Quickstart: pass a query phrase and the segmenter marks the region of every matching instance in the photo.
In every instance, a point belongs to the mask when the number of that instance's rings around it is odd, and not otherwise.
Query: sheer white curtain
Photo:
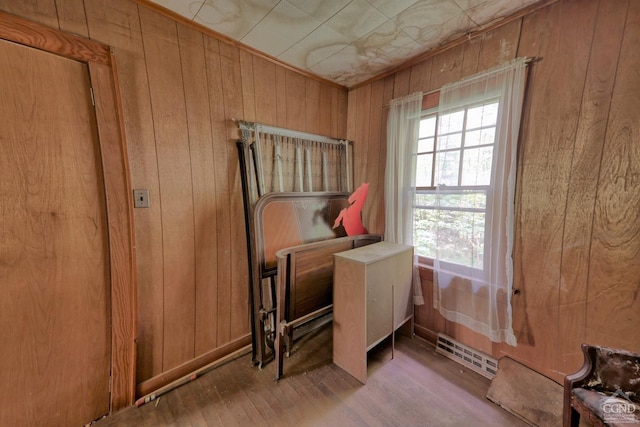
[[[385,241],[409,245],[413,245],[413,209],[415,194],[416,156],[420,117],[422,105],[422,92],[418,92],[390,101],[387,126],[387,152],[385,176]],[[414,305],[423,305],[424,301],[417,268],[417,256],[414,254],[413,280],[414,296]]]
[[[486,174],[481,178],[475,177],[458,181],[458,187],[438,184],[443,182],[443,167],[438,170],[440,163],[436,160],[436,206],[448,206],[438,211],[437,232],[438,251],[434,263],[434,305],[446,319],[462,324],[496,342],[505,342],[513,346],[517,345],[512,326],[511,300],[513,281],[513,265],[512,256],[514,225],[514,201],[517,145],[526,77],[527,58],[519,58],[486,72],[443,87],[441,91],[438,113],[441,118],[453,112],[468,111],[479,105],[497,105],[497,116],[492,118],[495,128],[493,147],[485,147],[486,159],[492,159],[491,166],[485,166]],[[469,216],[470,220],[466,225],[481,237],[466,239],[470,247],[456,247],[457,251],[473,254],[462,263],[455,260],[441,248],[450,231],[443,220],[455,197],[462,201],[463,195],[473,194],[477,203]],[[472,150],[465,151],[463,142],[459,156],[473,157]],[[446,121],[440,120],[439,132],[446,135]],[[460,160],[460,171],[470,164]],[[462,134],[469,136],[471,132],[464,129]],[[437,152],[436,157],[446,154]]]

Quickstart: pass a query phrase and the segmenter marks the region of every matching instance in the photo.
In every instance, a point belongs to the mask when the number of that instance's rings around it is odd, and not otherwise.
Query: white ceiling
[[[358,84],[435,47],[510,14],[539,0],[150,0],[189,19],[298,68],[348,87]]]

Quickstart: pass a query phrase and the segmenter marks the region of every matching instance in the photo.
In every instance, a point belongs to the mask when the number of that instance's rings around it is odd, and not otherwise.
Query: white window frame
[[[439,134],[439,127],[441,114],[437,106],[422,111],[420,121],[432,117],[436,117],[433,151],[417,151],[416,156],[423,154],[432,154],[431,179],[432,186],[416,186],[416,196],[413,207],[415,213],[415,209],[455,211],[476,213],[480,212],[485,214],[484,226],[483,249],[486,241],[486,237],[491,231],[492,221],[487,221],[492,214],[491,191],[491,182],[487,185],[461,185],[465,151],[470,148],[465,146],[466,132],[492,128],[496,129],[497,123],[490,126],[482,126],[470,129],[466,128],[468,110],[479,106],[499,103],[499,97],[492,94],[481,99],[474,99],[449,111],[452,113],[464,110],[463,126],[461,131],[455,133],[461,133],[460,147],[441,150],[438,149],[439,137],[449,135],[453,133]],[[485,208],[474,208],[440,207],[418,204],[418,196],[422,194],[431,194],[435,196],[437,191],[435,186],[437,159],[437,152],[460,151],[458,178],[458,186],[441,187],[440,192],[450,192],[454,194],[467,191],[485,192]],[[417,221],[414,220],[414,243],[416,243],[416,251],[420,265],[433,266],[433,258],[418,251],[418,239],[416,235],[416,229]],[[495,135],[493,142],[489,144],[472,145],[473,149],[485,147],[495,147]],[[490,260],[483,256],[483,269],[475,268],[480,272],[485,269],[486,265]],[[455,264],[469,269],[469,276],[471,276],[471,268],[459,263]],[[495,149],[492,161],[492,170],[495,166]],[[416,181],[418,172],[416,167]]]

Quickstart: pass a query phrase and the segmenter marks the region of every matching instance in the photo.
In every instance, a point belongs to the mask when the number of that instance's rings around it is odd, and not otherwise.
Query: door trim
[[[113,51],[109,46],[81,37],[65,33],[0,11],[0,38],[55,54],[87,64],[94,95],[99,144],[105,189],[110,270],[111,310],[111,392],[110,411],[113,412],[133,404],[135,397],[136,284],[135,251],[130,177],[117,70]]]

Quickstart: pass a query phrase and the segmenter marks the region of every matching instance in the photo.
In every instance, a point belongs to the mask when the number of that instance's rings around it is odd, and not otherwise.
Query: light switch
[[[133,189],[134,204],[134,208],[150,208],[149,195],[149,190],[145,189]]]

